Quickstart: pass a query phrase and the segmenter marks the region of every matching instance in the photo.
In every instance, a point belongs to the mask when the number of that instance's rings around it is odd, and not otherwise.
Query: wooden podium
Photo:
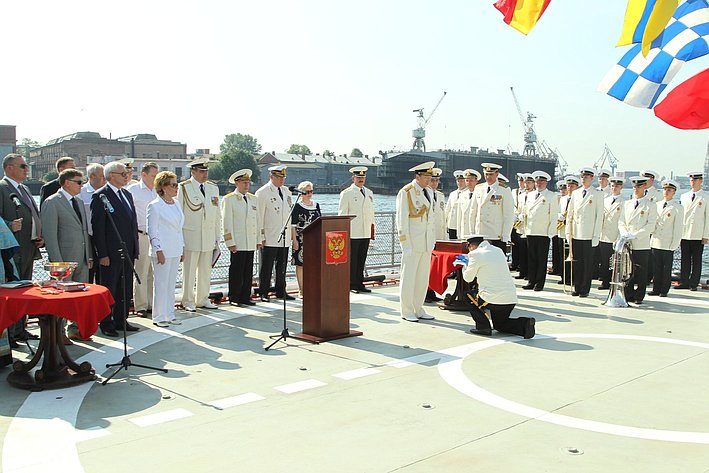
[[[292,337],[315,343],[354,336],[362,335],[362,332],[350,330],[349,316],[350,312],[350,221],[353,216],[321,216],[303,230],[303,331]]]

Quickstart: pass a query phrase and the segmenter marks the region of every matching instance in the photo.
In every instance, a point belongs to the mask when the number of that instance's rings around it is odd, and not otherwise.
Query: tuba
[[[609,262],[612,273],[608,298],[603,304],[609,307],[628,307],[624,292],[624,288],[627,281],[631,279],[633,267],[631,256],[632,254],[629,239],[620,236],[614,247],[615,250]]]

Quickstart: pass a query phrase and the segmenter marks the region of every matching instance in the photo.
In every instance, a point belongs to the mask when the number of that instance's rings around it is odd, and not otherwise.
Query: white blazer
[[[338,208],[338,215],[353,215],[356,217],[350,220],[350,238],[355,239],[370,239],[372,235],[372,227],[374,223],[374,205],[373,201],[374,195],[372,191],[365,187],[359,188],[354,183],[340,193]],[[364,190],[365,195],[362,195],[362,190]]]
[[[258,199],[255,194],[246,193],[246,201],[242,194],[235,191],[228,194],[223,198],[222,205],[222,215],[224,242],[227,247],[236,246],[236,251],[255,251],[257,244],[261,243],[260,237],[261,233],[261,223],[258,217]]]
[[[510,273],[506,257],[502,250],[492,245],[487,241],[483,241],[476,249],[468,254],[468,264],[463,271],[463,278],[470,283],[477,277],[479,289],[479,294],[486,302],[494,304],[514,304],[518,302],[514,281]]]
[[[219,202],[219,189],[215,184],[208,181],[204,183],[205,195],[201,193],[199,184],[193,177],[180,183],[177,199],[182,208],[184,219],[183,236],[186,250],[204,252],[213,250],[220,239],[221,225],[221,218]]]
[[[157,255],[157,251],[162,251],[166,258],[182,257],[184,247],[183,228],[185,218],[181,206],[176,200],[174,204],[167,204],[161,197],[157,197],[147,205],[146,214],[147,226],[147,231],[150,243],[149,255],[152,257]]]
[[[651,235],[655,229],[657,218],[657,211],[655,203],[646,197],[637,200],[638,204],[635,208],[635,199],[632,198],[624,202],[625,209],[623,219],[619,220],[619,228],[620,232],[631,232],[637,236],[629,242],[633,250],[645,250],[650,249],[650,243]]]
[[[547,236],[550,238],[557,234],[556,226],[559,208],[556,194],[546,189],[540,193],[532,193],[528,195],[525,211],[526,221],[524,232],[526,236]]]
[[[709,196],[705,191],[701,190],[695,193],[692,191],[682,194],[680,200],[684,210],[684,229],[682,239],[693,240],[709,239]],[[693,194],[695,194],[694,200],[691,199]]]
[[[501,187],[497,182],[492,185],[488,193],[488,184],[485,182],[476,186],[473,199],[474,203],[472,210],[474,218],[474,224],[473,233],[485,236],[486,239],[510,241],[511,232],[514,220],[514,203],[512,194],[509,188]]]
[[[615,196],[611,195],[604,199],[604,213],[601,231],[600,241],[607,243],[615,243],[619,237],[619,223],[620,219],[624,218],[625,205],[624,204],[625,200],[621,195]]]
[[[435,199],[435,236],[436,240],[447,240],[447,228],[445,218],[445,195],[440,191],[436,190],[434,193]]]
[[[566,237],[569,238],[570,231],[572,239],[585,240],[592,240],[592,246],[597,246],[600,238],[604,208],[603,205],[603,193],[592,187],[588,187],[585,197],[583,194],[584,188],[580,187],[572,192],[567,212],[566,229]]]
[[[265,242],[265,246],[276,247],[280,247],[284,246],[284,242],[280,241],[281,231],[285,224],[290,222],[289,213],[292,206],[292,197],[291,193],[285,185],[280,187],[283,197],[282,199],[278,192],[278,188],[269,181],[256,191],[258,215],[259,220],[261,223],[261,240]],[[291,246],[291,232],[289,227],[285,233],[285,247]]]
[[[667,201],[662,201],[656,202],[658,217],[655,229],[652,236],[651,243],[651,248],[674,251],[679,247],[682,236],[684,217],[684,210],[680,203],[673,200]]]
[[[457,189],[451,192],[446,203],[445,209],[445,213],[446,223],[448,229],[458,229],[459,213],[460,197],[466,189]]]
[[[415,180],[405,186],[398,192],[396,200],[396,221],[399,239],[402,250],[410,249],[415,252],[431,252],[435,247],[435,207],[425,198],[422,187]],[[432,200],[433,193],[432,188],[425,188]]]

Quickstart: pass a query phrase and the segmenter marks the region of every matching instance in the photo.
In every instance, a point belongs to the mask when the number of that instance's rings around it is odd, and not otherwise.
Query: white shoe
[[[183,304],[184,311],[185,310],[189,312],[196,312],[196,308],[194,304]]]
[[[406,320],[410,322],[418,322],[418,320],[417,316],[413,315],[405,315],[407,316],[402,316],[402,319]]]
[[[217,309],[218,307],[218,306],[209,301],[206,302],[200,306],[200,307],[208,309]]]
[[[422,315],[417,315],[417,318],[423,320],[434,320],[435,318],[434,316],[424,313],[420,314]]]
[[[170,320],[169,324],[176,325],[180,325],[183,323],[179,320],[177,319],[174,319]]]
[[[153,324],[159,327],[164,328],[169,327],[170,323],[166,321],[158,321],[160,322],[156,322]]]

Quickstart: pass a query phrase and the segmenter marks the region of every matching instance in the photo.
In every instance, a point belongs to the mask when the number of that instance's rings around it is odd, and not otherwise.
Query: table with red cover
[[[441,308],[452,310],[469,310],[470,302],[466,299],[465,294],[469,287],[469,283],[465,282],[462,276],[462,270],[452,265],[456,257],[462,253],[459,251],[451,251],[433,250],[431,257],[431,262],[429,274],[429,288],[433,289],[436,293],[443,295],[448,287],[448,275],[455,271],[456,273],[456,285],[453,294],[445,295],[443,303],[439,304]]]
[[[69,356],[63,343],[61,323],[62,318],[76,322],[82,338],[88,338],[96,331],[99,322],[110,313],[114,300],[108,289],[103,286],[91,284],[85,291],[69,292],[62,292],[47,288],[31,287],[8,289],[0,287],[0,332],[11,325],[25,315],[38,315],[40,330],[40,340],[36,353],[29,362],[16,361],[13,365],[13,371],[8,377],[8,382],[18,387],[33,389],[56,388],[69,386],[95,379],[94,370],[87,361],[79,365]],[[33,378],[29,372],[44,357],[41,369],[36,370]]]

